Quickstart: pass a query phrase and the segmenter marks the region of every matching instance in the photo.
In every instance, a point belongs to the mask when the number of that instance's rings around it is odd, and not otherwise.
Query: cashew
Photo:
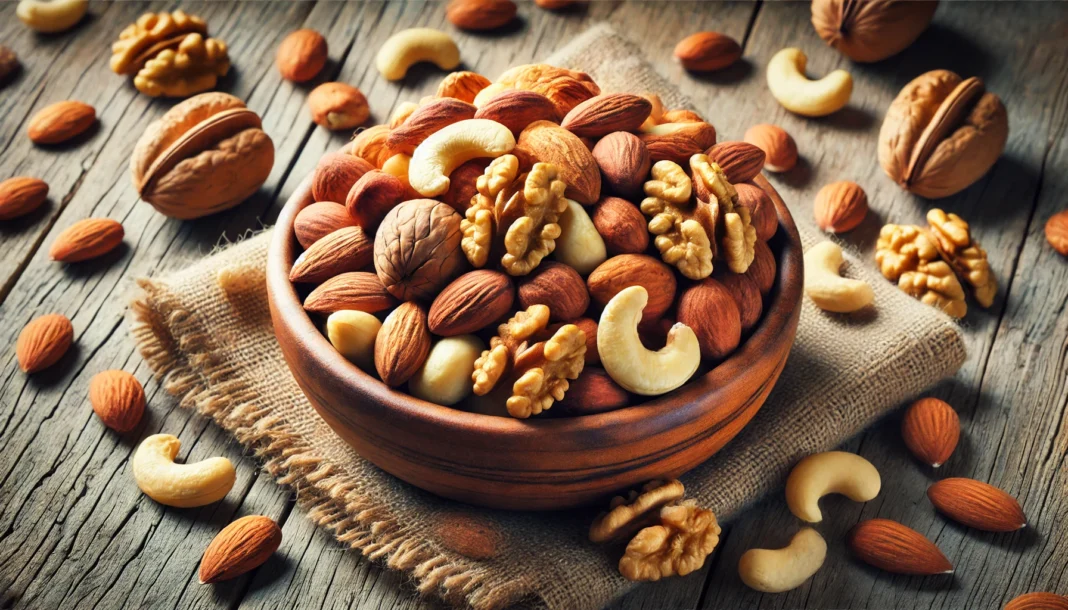
[[[801,115],[813,117],[825,116],[839,110],[848,103],[852,89],[852,79],[850,74],[844,70],[838,69],[818,80],[810,80],[804,75],[808,57],[799,49],[787,47],[775,54],[769,62],[767,70],[767,80],[770,91],[777,101],[787,110]]]
[[[174,435],[156,434],[144,439],[135,452],[132,462],[133,474],[139,488],[155,501],[165,505],[184,508],[203,506],[224,498],[235,482],[236,474],[232,463],[225,457],[215,457],[191,464],[175,464],[174,459],[180,449],[180,441]]]
[[[815,304],[823,310],[842,313],[853,312],[871,304],[875,298],[872,289],[867,283],[860,280],[844,278],[839,275],[839,269],[843,261],[842,250],[836,243],[825,241],[810,248],[804,255],[804,290]]]
[[[842,494],[856,502],[866,502],[876,497],[881,489],[880,475],[873,465],[865,459],[855,454],[837,451],[832,451],[810,455],[799,462],[791,472],[787,480],[785,489],[787,504],[794,515],[806,522],[817,523],[823,519],[818,504],[819,499],[828,494],[835,493]]]
[[[434,133],[416,147],[409,163],[409,182],[414,189],[425,197],[434,197],[447,191],[450,184],[449,176],[455,168],[472,159],[486,157],[496,158],[509,152],[516,146],[515,138],[509,129],[500,123],[486,119],[467,119],[447,126]]]
[[[590,273],[608,257],[604,241],[585,209],[578,202],[567,199],[567,208],[559,219],[562,234],[556,239],[554,255],[555,259],[575,269],[579,274],[584,276]]]
[[[400,80],[405,76],[409,68],[416,63],[430,61],[443,70],[452,70],[460,64],[459,48],[447,33],[431,28],[413,28],[400,31],[388,38],[379,50],[376,59],[376,67],[386,80]]]
[[[498,95],[513,88],[509,85],[504,83],[492,83],[481,90],[475,97],[472,103],[478,108],[482,108],[486,104],[492,99]]]
[[[826,557],[827,545],[823,538],[813,528],[805,527],[793,536],[788,546],[780,549],[751,549],[745,552],[739,560],[738,569],[742,581],[751,588],[765,593],[777,593],[789,591],[800,586],[820,569]]]
[[[374,370],[374,346],[377,335],[382,325],[378,318],[373,315],[361,311],[347,310],[343,310],[332,313],[328,318],[326,324],[327,335],[330,342],[341,355],[361,368],[368,371]]]
[[[398,153],[386,159],[381,170],[396,177],[406,184],[408,184],[408,174],[410,166],[411,157],[403,153]]]
[[[475,362],[485,348],[485,344],[473,334],[442,338],[433,345],[424,364],[409,381],[409,389],[412,394],[427,401],[446,406],[451,406],[461,401],[471,393],[473,385],[472,378]]]
[[[16,15],[24,24],[36,31],[44,33],[57,33],[70,29],[82,19],[88,10],[88,0],[53,0],[49,1],[35,0],[23,0],[17,5]]]
[[[609,376],[622,387],[636,394],[650,396],[663,394],[682,386],[696,371],[700,362],[700,347],[694,331],[684,324],[676,323],[668,333],[666,345],[660,351],[651,351],[645,348],[639,337],[637,329],[644,308],[648,301],[648,293],[644,287],[632,286],[622,290],[607,303],[601,315],[597,333],[597,345],[602,364]]]

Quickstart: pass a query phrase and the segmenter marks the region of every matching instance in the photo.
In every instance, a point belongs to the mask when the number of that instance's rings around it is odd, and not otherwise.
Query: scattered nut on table
[[[787,110],[804,116],[817,117],[829,115],[843,108],[849,101],[853,86],[851,74],[840,68],[817,80],[810,80],[805,73],[808,58],[800,49],[786,48],[776,53],[768,63],[767,72],[767,83],[774,98]]]
[[[332,130],[349,130],[361,125],[367,121],[370,115],[370,109],[366,98],[360,90],[344,83],[334,82],[328,82],[318,86],[308,94],[307,103],[315,123]]]
[[[693,34],[679,41],[674,50],[674,56],[686,70],[693,72],[710,72],[724,69],[735,63],[742,55],[741,46],[731,37],[715,32],[706,31]]]
[[[214,88],[219,78],[228,74],[230,63],[226,44],[220,40],[207,37],[207,23],[199,17],[177,10],[171,13],[146,13],[120,33],[119,38],[112,46],[110,66],[115,73],[134,76],[134,85],[141,92],[153,97],[186,97]]]
[[[317,31],[305,27],[292,32],[283,39],[276,52],[276,66],[284,79],[299,83],[311,80],[323,69],[328,59],[328,45],[326,39]]]
[[[787,546],[779,549],[749,549],[741,557],[738,564],[739,576],[746,585],[755,590],[768,593],[779,593],[792,590],[800,586],[817,572],[822,566],[826,557],[827,544],[817,531],[809,527],[804,527],[794,535]]]
[[[389,37],[383,44],[376,57],[376,66],[381,75],[388,80],[402,80],[412,65],[422,62],[430,61],[443,70],[452,70],[460,64],[459,50],[452,38],[444,32],[430,28],[413,28],[400,31]]]
[[[88,0],[21,0],[16,8],[16,16],[26,25],[36,31],[44,33],[59,33],[70,29],[79,23],[87,12],[89,4]]]
[[[263,564],[278,548],[282,540],[282,531],[274,521],[265,516],[251,515],[235,520],[220,531],[205,550],[199,569],[199,583],[206,584],[228,580],[250,571]]]
[[[858,227],[864,219],[868,211],[868,201],[867,196],[863,189],[855,183],[850,181],[837,181],[824,186],[817,193],[814,203],[814,212],[818,226],[823,230],[832,233],[848,232]]]
[[[814,303],[823,310],[839,313],[847,313],[856,311],[870,305],[874,300],[874,293],[870,285],[861,280],[841,277],[840,270],[843,260],[842,250],[836,243],[825,241],[810,248],[804,255],[805,276],[804,281],[805,292]]]
[[[785,488],[786,502],[794,516],[808,523],[818,523],[824,519],[817,502],[825,495],[833,493],[843,495],[856,502],[866,502],[876,498],[881,488],[881,479],[879,473],[869,461],[855,454],[838,451],[831,451],[811,455],[798,462],[788,476]]]
[[[180,439],[168,434],[155,434],[144,439],[136,450],[132,460],[133,475],[139,488],[155,501],[165,505],[184,508],[203,506],[221,500],[231,489],[236,479],[236,472],[229,459],[222,457],[214,457],[194,463],[178,464],[174,462],[180,447]]]
[[[863,62],[875,62],[895,55],[911,45],[929,25],[938,5],[937,0],[919,0],[907,2],[868,2],[854,6],[847,0],[816,0],[811,3],[812,24],[819,36],[830,45],[854,61]]]

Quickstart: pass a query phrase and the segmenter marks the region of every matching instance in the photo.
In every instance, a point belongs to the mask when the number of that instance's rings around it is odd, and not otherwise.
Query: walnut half
[[[972,238],[968,223],[955,214],[947,213],[940,209],[935,208],[928,211],[927,218],[936,245],[943,258],[965,282],[971,285],[977,302],[984,308],[991,307],[997,292],[997,281],[991,271],[985,250]]]
[[[630,581],[656,581],[663,577],[684,576],[701,568],[718,543],[721,530],[712,511],[698,506],[694,500],[687,500],[677,504],[664,506],[660,510],[660,524],[644,528],[629,542],[618,566],[621,574]]]

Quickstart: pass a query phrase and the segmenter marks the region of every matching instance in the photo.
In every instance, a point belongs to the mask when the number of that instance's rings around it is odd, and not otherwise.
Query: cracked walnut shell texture
[[[387,290],[400,300],[432,300],[453,277],[462,265],[464,257],[460,249],[460,216],[448,205],[434,200],[417,199],[404,202],[390,210],[383,219],[375,236],[374,253],[374,265],[378,276]]]

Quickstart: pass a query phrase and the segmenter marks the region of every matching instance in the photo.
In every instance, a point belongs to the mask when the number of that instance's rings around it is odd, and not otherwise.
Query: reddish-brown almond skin
[[[773,172],[787,172],[794,168],[798,160],[798,151],[796,143],[790,135],[779,126],[768,124],[758,124],[749,128],[743,136],[743,140],[756,146],[765,152],[766,158],[764,168]]]
[[[404,383],[416,373],[426,360],[431,347],[431,337],[428,329],[426,312],[414,302],[404,302],[387,316],[375,340],[374,355],[375,366],[383,383],[391,387],[397,387]]]
[[[327,153],[320,160],[313,174],[312,183],[312,194],[315,201],[320,202],[326,201],[341,203],[345,202],[351,188],[364,174],[374,169],[372,164],[360,157],[343,153]]]
[[[263,564],[277,550],[282,540],[282,532],[274,521],[264,516],[245,516],[229,524],[214,538],[205,551],[199,570],[199,582],[205,584],[228,580],[245,573]]]
[[[0,182],[0,221],[10,220],[31,213],[40,207],[46,199],[49,189],[48,184],[42,180],[30,177],[14,177]]]
[[[16,356],[21,369],[27,373],[34,373],[53,365],[66,353],[73,341],[73,327],[69,319],[60,314],[48,314],[36,318],[23,328],[16,342]]]
[[[747,275],[731,273],[724,273],[715,277],[728,291],[734,299],[739,310],[742,333],[747,333],[758,323],[762,314],[762,296],[759,289],[754,280]]]
[[[656,320],[663,316],[673,304],[677,285],[673,270],[657,259],[647,255],[633,254],[625,254],[610,258],[596,268],[587,279],[587,286],[592,300],[602,307],[613,297],[625,288],[638,285],[647,289],[649,300],[643,312],[643,322],[648,323]]]
[[[630,396],[624,389],[617,385],[603,369],[594,367],[586,367],[577,379],[571,382],[564,399],[558,403],[561,412],[570,416],[579,416],[605,412],[622,408],[628,405],[630,401]]]
[[[739,44],[730,37],[714,32],[699,32],[681,40],[677,45],[674,52],[675,56],[686,69],[695,72],[704,72],[721,70],[735,63],[742,56],[742,50]]]
[[[952,573],[953,566],[936,545],[918,532],[899,523],[888,519],[871,519],[860,523],[854,527],[849,536],[849,545],[854,554],[865,563],[889,572],[910,575],[930,575]]]
[[[496,29],[502,27],[513,20],[518,8],[512,0],[451,0],[446,8],[446,17],[455,26],[461,29],[473,31],[483,31]]]
[[[393,307],[398,302],[386,289],[376,273],[356,271],[338,275],[327,280],[317,287],[306,298],[303,305],[305,311],[325,315],[342,310],[355,310],[370,313],[376,313]]]
[[[639,254],[645,252],[649,244],[649,235],[645,217],[637,206],[619,197],[608,196],[602,198],[595,208],[591,218],[595,227],[604,240],[607,251],[612,256],[620,254]]]
[[[344,205],[334,202],[325,201],[309,205],[299,212],[294,221],[294,233],[302,248],[306,249],[323,237],[341,228],[352,226],[356,226],[356,221],[349,214]]]
[[[470,103],[452,98],[439,98],[419,107],[399,126],[391,130],[386,140],[388,146],[393,152],[411,155],[417,146],[433,133],[453,123],[474,118],[477,108]]]
[[[59,144],[80,135],[89,129],[96,120],[95,109],[87,104],[77,101],[68,100],[52,104],[42,109],[30,119],[27,132],[28,136],[35,144]]]
[[[520,280],[518,288],[518,299],[520,307],[524,309],[536,304],[542,304],[549,307],[552,321],[569,321],[581,317],[587,310],[590,300],[584,280],[572,267],[557,262],[545,261],[529,274]]]
[[[868,202],[866,194],[860,186],[853,182],[847,181],[838,181],[824,186],[818,192],[814,201],[814,213],[817,223],[821,229],[833,233],[840,233],[852,230],[859,226],[863,221],[868,211]]]
[[[650,171],[652,160],[647,145],[637,136],[628,132],[614,132],[600,139],[592,150],[592,155],[598,164],[605,184],[611,192],[619,196],[637,201],[641,195],[644,182]]]
[[[120,370],[109,370],[96,374],[89,383],[89,401],[95,413],[107,427],[121,433],[129,432],[137,426],[143,415],[145,407],[145,395],[141,383],[130,373]]]
[[[367,172],[352,186],[345,200],[345,205],[350,216],[361,226],[371,233],[375,231],[387,213],[403,201],[419,197],[411,188],[397,177],[376,169]]]
[[[927,494],[934,507],[948,517],[960,523],[983,531],[1000,532],[1014,531],[1026,527],[1026,518],[1018,502],[1009,494],[998,488],[983,482],[966,478],[948,478],[937,482],[928,488]]]
[[[637,95],[621,93],[610,93],[596,96],[578,104],[565,116],[561,123],[562,127],[581,137],[599,138],[616,131],[636,131],[649,116],[653,106],[649,100]]]
[[[738,204],[750,210],[751,222],[757,234],[758,239],[766,242],[774,236],[778,228],[778,220],[774,206],[768,194],[761,187],[749,182],[734,183],[738,196]]]
[[[540,120],[559,121],[560,117],[553,102],[547,97],[537,92],[517,89],[503,92],[495,96],[475,112],[474,118],[483,118],[495,121],[505,126],[517,137],[530,124]]]
[[[91,218],[79,221],[69,227],[57,236],[50,250],[50,258],[55,261],[69,263],[79,262],[95,258],[109,252],[120,245],[124,236],[123,226],[117,221],[110,219],[95,219]]]
[[[692,328],[698,339],[703,357],[718,360],[723,359],[735,350],[740,343],[742,330],[739,310],[734,298],[724,285],[712,278],[708,278],[686,289],[680,297],[677,309],[678,321]]]
[[[764,165],[766,156],[763,150],[749,143],[740,141],[726,141],[713,145],[707,152],[708,157],[721,166],[728,180],[732,184],[749,181],[759,174]]]
[[[1063,596],[1047,592],[1034,592],[1023,594],[1011,600],[1005,605],[1003,610],[1068,610],[1068,597]]]
[[[1050,217],[1045,225],[1045,233],[1048,243],[1061,255],[1068,256],[1068,209]]]
[[[749,268],[745,274],[754,280],[763,296],[767,296],[770,292],[774,285],[777,271],[777,264],[774,256],[769,247],[765,242],[757,240],[754,250],[754,259]]]
[[[290,281],[301,283],[318,283],[342,273],[358,271],[370,266],[373,258],[373,242],[360,226],[342,228],[318,240],[296,259],[290,274]]]
[[[283,78],[295,82],[305,82],[314,78],[326,64],[328,57],[328,47],[326,39],[317,31],[310,29],[299,29],[287,35],[280,45],[276,54],[276,65]]]
[[[515,292],[511,280],[506,274],[492,270],[475,270],[460,276],[444,288],[431,305],[428,317],[429,328],[432,333],[442,336],[454,336],[476,332],[488,326],[507,315],[512,309]]]
[[[936,468],[945,463],[952,454],[959,440],[960,428],[958,415],[950,405],[938,398],[928,397],[917,400],[906,410],[902,422],[902,437],[910,452],[920,461]]]

